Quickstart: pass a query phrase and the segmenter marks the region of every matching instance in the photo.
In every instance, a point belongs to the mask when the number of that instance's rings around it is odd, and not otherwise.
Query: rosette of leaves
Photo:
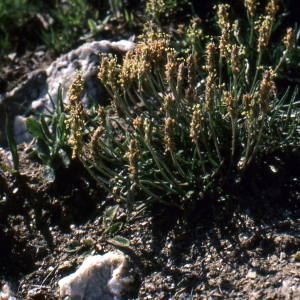
[[[40,122],[31,117],[26,119],[26,125],[28,130],[36,139],[36,150],[30,153],[31,156],[36,155],[42,160],[44,166],[44,170],[43,174],[45,179],[49,182],[54,182],[55,178],[55,170],[61,165],[67,168],[70,164],[70,159],[66,150],[67,146],[66,141],[66,133],[65,116],[62,95],[62,90],[59,86],[57,103],[55,105],[50,97],[54,111],[48,116],[41,115]],[[46,122],[46,116],[48,119]]]
[[[103,217],[103,225],[104,231],[102,234],[102,239],[106,240],[110,243],[120,247],[129,247],[130,243],[130,241],[126,238],[122,236],[118,235],[118,234],[121,230],[123,226],[123,222],[119,221],[115,222],[114,220],[117,214],[119,208],[119,204],[114,206],[110,207],[104,212]]]

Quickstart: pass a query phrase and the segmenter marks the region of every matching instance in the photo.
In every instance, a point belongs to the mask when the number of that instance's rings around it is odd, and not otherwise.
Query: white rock
[[[4,284],[2,288],[2,291],[0,293],[0,300],[15,300],[16,298],[12,296],[11,295],[11,290],[8,284]]]
[[[248,271],[247,278],[255,279],[257,277],[257,273],[255,269],[251,269]]]
[[[16,142],[16,143],[29,142],[31,139],[32,141],[32,136],[28,131],[26,125],[26,118],[21,116],[16,116],[14,120],[14,134]]]
[[[132,277],[128,275],[128,268],[126,258],[122,253],[116,252],[109,252],[102,256],[100,255],[92,256],[87,258],[76,272],[62,279],[58,282],[60,289],[60,298],[67,300],[73,300],[77,299],[94,300],[104,299],[109,300],[117,300],[122,299],[122,293],[129,289],[133,281]]]

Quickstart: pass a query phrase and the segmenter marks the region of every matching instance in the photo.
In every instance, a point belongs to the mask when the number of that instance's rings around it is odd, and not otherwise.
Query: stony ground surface
[[[59,299],[57,281],[63,277],[75,271],[87,255],[104,253],[117,249],[124,252],[130,260],[135,282],[128,293],[124,295],[124,299],[300,299],[300,263],[294,256],[300,249],[300,224],[299,213],[300,189],[298,172],[300,164],[299,157],[290,155],[284,157],[286,163],[278,173],[273,173],[269,167],[262,162],[252,170],[228,197],[226,201],[212,203],[204,198],[198,202],[188,222],[182,223],[182,213],[176,209],[155,204],[152,209],[131,222],[124,225],[121,234],[132,242],[129,248],[121,248],[109,243],[103,236],[102,216],[105,209],[114,204],[113,199],[105,196],[81,166],[75,162],[69,169],[60,169],[55,184],[46,184],[42,179],[42,172],[40,164],[29,159],[24,145],[19,145],[21,157],[21,177],[15,178],[2,171],[0,175],[0,183],[6,196],[0,208],[0,240],[1,248],[0,265],[1,283],[9,282],[17,299]],[[120,203],[120,209],[117,216],[117,221],[125,221],[126,216],[124,204]],[[9,164],[10,158],[3,149],[2,156]],[[92,239],[93,245],[86,245],[83,241],[88,238]]]
[[[281,155],[274,154],[257,162],[243,178],[241,183],[230,188],[225,199],[217,195],[199,200],[187,222],[182,222],[182,213],[175,209],[157,204],[138,218],[125,224],[120,234],[131,241],[130,248],[119,248],[109,242],[103,235],[102,216],[106,208],[115,204],[112,198],[104,194],[87,172],[78,162],[74,161],[68,169],[58,169],[56,183],[50,184],[43,182],[41,163],[29,158],[30,145],[19,145],[20,161],[20,176],[16,178],[6,172],[0,171],[0,283],[0,287],[8,283],[16,299],[59,299],[57,281],[63,277],[75,271],[87,255],[104,253],[117,249],[124,252],[130,260],[135,282],[123,299],[300,299],[300,263],[294,256],[300,249],[300,173],[300,155],[288,153]],[[11,57],[12,61],[1,61],[0,93],[10,90],[25,78],[30,71],[43,68],[53,59],[42,46],[34,51],[25,51],[20,57]],[[13,165],[6,149],[0,149],[0,161]],[[125,221],[126,217],[124,204],[119,202],[120,208],[116,220]],[[92,245],[84,244],[86,238],[92,239]],[[276,172],[271,168],[277,161]]]

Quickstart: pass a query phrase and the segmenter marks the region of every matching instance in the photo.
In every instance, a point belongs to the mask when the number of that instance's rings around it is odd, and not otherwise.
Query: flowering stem
[[[206,173],[206,169],[204,163],[203,156],[202,156],[198,140],[195,140],[195,141],[197,152],[199,156],[202,167],[204,173]]]
[[[259,68],[261,62],[262,56],[262,50],[261,52],[260,50],[259,55],[256,66],[256,70],[254,79],[252,85],[250,92],[250,94],[253,94],[256,81],[258,76]]]
[[[283,62],[288,52],[286,49],[283,53],[283,55],[280,60],[277,66],[274,71],[274,73],[276,73]]]
[[[209,120],[211,132],[215,146],[219,160],[220,163],[222,160],[222,158],[218,143],[215,132],[213,122],[212,113],[209,113]]]
[[[263,110],[262,115],[262,117],[260,130],[259,133],[255,146],[251,155],[248,161],[247,160],[247,165],[249,165],[252,160],[254,156],[257,151],[262,135],[262,134],[264,127],[265,112]]]

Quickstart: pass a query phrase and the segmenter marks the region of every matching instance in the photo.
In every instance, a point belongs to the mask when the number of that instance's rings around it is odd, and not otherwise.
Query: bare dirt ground
[[[132,242],[129,248],[118,249],[128,255],[135,281],[130,293],[124,294],[124,299],[300,299],[300,263],[294,258],[300,246],[299,196],[300,198],[299,173],[300,160],[298,156],[290,153],[280,158],[283,163],[276,174],[262,161],[252,168],[239,185],[235,186],[225,201],[213,202],[209,199],[200,199],[187,223],[183,224],[181,211],[158,204],[135,221],[126,224],[120,233]],[[74,162],[69,169],[60,169],[55,184],[47,184],[43,181],[40,163],[29,160],[24,148],[20,144],[21,164],[20,178],[16,178],[2,171],[0,175],[1,186],[7,198],[0,208],[0,240],[1,248],[0,265],[1,283],[9,282],[18,299],[59,299],[57,280],[77,270],[86,255],[106,253],[117,248],[101,236],[104,230],[102,223],[103,212],[107,207],[115,204],[111,198],[104,195],[80,164]],[[116,219],[125,221],[125,206],[120,202],[121,208]],[[85,246],[82,241],[87,238],[93,239],[93,245]],[[81,246],[74,250],[72,246],[75,242]],[[2,157],[7,157],[3,151]]]
[[[300,249],[300,173],[300,158],[298,153],[273,153],[254,163],[253,167],[244,175],[240,183],[228,188],[226,195],[212,195],[197,202],[188,221],[182,222],[182,212],[175,209],[157,204],[134,221],[125,224],[120,234],[131,241],[130,248],[118,248],[103,238],[102,216],[106,208],[115,204],[112,198],[104,194],[87,172],[78,162],[73,161],[69,169],[58,169],[56,182],[50,185],[43,180],[41,163],[28,158],[27,145],[19,145],[20,161],[20,176],[16,178],[6,172],[0,171],[0,237],[0,287],[8,282],[16,299],[59,299],[57,281],[77,269],[86,255],[101,254],[117,249],[128,255],[135,281],[128,294],[124,294],[124,299],[300,299],[300,263],[294,256]],[[45,67],[52,59],[43,47],[38,51],[26,51],[12,63],[1,62],[0,92],[10,90],[32,70]],[[4,163],[12,164],[7,150],[1,149],[0,158]],[[126,220],[125,204],[121,202],[117,220]],[[94,245],[85,245],[82,241],[86,238],[91,238]],[[81,245],[74,249],[73,245]]]

